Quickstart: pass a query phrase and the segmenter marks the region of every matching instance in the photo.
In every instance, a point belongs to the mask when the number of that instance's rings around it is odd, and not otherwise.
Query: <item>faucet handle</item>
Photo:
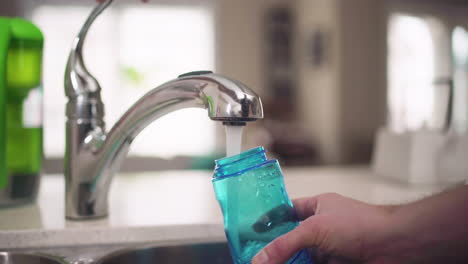
[[[102,1],[93,9],[74,40],[72,48],[70,52],[65,72],[65,92],[68,98],[72,98],[81,95],[89,95],[92,97],[99,97],[100,86],[97,80],[90,74],[85,65],[83,58],[83,47],[85,39],[90,27],[98,16],[111,4],[113,0],[105,0],[107,1]]]
[[[82,120],[93,120],[94,123],[103,126],[104,106],[101,99],[100,94],[101,87],[96,79],[86,68],[83,57],[83,47],[85,39],[89,29],[95,20],[102,12],[106,8],[111,4],[113,0],[106,0],[99,3],[92,11],[86,20],[80,31],[74,40],[72,48],[69,55],[66,67],[64,81],[65,93],[69,100],[66,109],[66,114],[69,119]]]
[[[182,74],[177,77],[180,78],[189,76],[200,75],[207,74],[211,74],[214,72],[207,70],[201,70],[197,71],[193,71]]]

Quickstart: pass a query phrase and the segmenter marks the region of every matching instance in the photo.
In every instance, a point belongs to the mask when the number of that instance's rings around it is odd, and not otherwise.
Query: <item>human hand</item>
[[[304,198],[293,201],[299,219],[303,221],[300,225],[290,232],[274,240],[254,257],[252,264],[277,264],[284,263],[298,251],[304,248],[316,248],[318,253],[318,260],[327,263],[368,263],[396,263],[380,255],[378,251],[389,231],[391,207],[375,206],[364,203],[332,193],[308,198]]]

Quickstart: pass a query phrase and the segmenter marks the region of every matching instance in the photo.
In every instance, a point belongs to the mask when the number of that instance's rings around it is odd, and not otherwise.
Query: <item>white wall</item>
[[[339,8],[340,32],[341,38],[340,47],[341,53],[340,76],[340,91],[341,113],[340,118],[340,135],[342,142],[341,162],[348,163],[363,162],[370,158],[376,130],[381,126],[385,125],[386,113],[386,32],[387,17],[384,13],[384,5],[382,1],[370,0],[355,0],[351,1],[341,0]]]
[[[325,163],[338,163],[340,158],[339,113],[341,109],[339,98],[340,90],[339,66],[341,62],[339,45],[340,41],[339,23],[338,16],[338,0],[298,0],[296,5],[298,24],[298,34],[296,54],[300,78],[299,100],[301,119],[305,126],[309,135],[309,140],[317,145],[320,155],[321,161]],[[325,64],[317,68],[310,65],[308,54],[311,48],[309,42],[311,35],[317,30],[321,30],[325,35],[329,45],[325,46]]]
[[[275,5],[290,4],[296,12],[297,33],[295,58],[299,72],[299,104],[300,119],[308,133],[310,143],[318,146],[321,162],[327,164],[336,164],[369,161],[375,130],[385,122],[385,70],[384,59],[385,45],[383,27],[384,21],[381,17],[381,1],[369,0],[299,0],[295,1],[263,0],[252,1],[242,0],[225,0],[218,2],[217,17],[217,52],[219,60],[217,66],[219,72],[241,80],[255,90],[264,98],[268,98],[268,87],[265,87],[263,68],[264,53],[262,24],[266,9]],[[308,54],[310,50],[310,36],[318,28],[326,34],[330,45],[326,47],[326,64],[318,68],[311,65]],[[257,126],[249,125],[245,134],[248,138]]]
[[[384,124],[385,116],[385,29],[385,21],[382,17],[382,10],[381,1],[369,0],[300,0],[297,6],[299,23],[298,50],[297,56],[301,71],[301,105],[303,122],[307,125],[310,139],[319,146],[322,162],[328,164],[336,164],[360,162],[367,162],[370,157],[375,132],[378,127]],[[328,61],[325,65],[317,68],[310,65],[307,58],[308,40],[310,36],[315,30],[321,30],[328,35],[329,45],[326,50]]]
[[[264,99],[268,97],[268,89],[265,85],[264,74],[264,49],[263,45],[264,33],[263,29],[264,17],[266,10],[279,4],[285,4],[285,1],[277,0],[221,0],[217,2],[216,19],[216,36],[217,60],[216,64],[217,72],[241,81],[258,93]],[[257,140],[259,126],[255,122],[247,125],[244,131],[244,149],[256,146],[262,144],[261,140]],[[224,146],[224,128],[219,124],[219,134],[217,146]]]

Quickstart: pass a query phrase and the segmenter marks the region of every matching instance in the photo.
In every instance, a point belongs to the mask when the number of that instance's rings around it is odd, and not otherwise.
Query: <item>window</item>
[[[116,5],[107,9],[97,20],[89,32],[85,46],[85,60],[90,71],[99,81],[102,87],[102,95],[105,106],[105,119],[108,130],[123,113],[127,109],[140,97],[151,89],[188,71],[209,69],[214,71],[214,25],[212,7],[203,5],[157,5],[157,0],[147,5]],[[61,157],[64,151],[65,133],[65,108],[66,100],[63,89],[63,73],[72,41],[91,9],[69,1],[65,4],[48,4],[45,0],[45,4],[36,6],[32,14],[32,19],[43,31],[46,39],[44,51],[44,72],[43,77],[45,110],[44,125],[45,153],[46,157]],[[145,156],[172,157],[176,155],[201,155],[213,152],[215,145],[215,123],[208,119],[206,111],[199,109],[184,109],[163,117],[145,129],[134,141],[129,155]]]
[[[416,130],[428,126],[431,118],[434,93],[432,84],[435,78],[434,67],[435,60],[434,43],[428,21],[419,17],[400,14],[395,14],[390,17],[388,32],[388,89],[389,125],[392,130],[400,132],[411,130]]]
[[[459,133],[466,133],[468,130],[468,33],[462,26],[458,26],[453,30],[452,37],[452,53],[454,68],[453,72],[454,94],[453,115],[452,126],[455,131]]]

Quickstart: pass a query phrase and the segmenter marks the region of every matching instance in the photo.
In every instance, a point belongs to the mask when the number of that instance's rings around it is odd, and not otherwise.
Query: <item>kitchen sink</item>
[[[177,246],[149,247],[133,249],[126,249],[111,253],[97,261],[97,264],[144,264],[148,263],[155,264],[177,264],[179,263],[184,264],[188,263],[195,264],[204,264],[208,263],[213,264],[222,264],[233,263],[226,243],[207,243],[205,244],[177,245]]]
[[[182,241],[173,241],[165,244],[132,244],[98,245],[79,245],[72,247],[61,247],[11,250],[2,252],[0,249],[0,264],[107,264],[144,264],[148,263],[155,264],[188,264],[204,264],[208,263],[213,264],[228,264],[233,263],[227,243],[223,241],[210,241],[187,244]]]
[[[0,252],[0,264],[62,264],[67,263],[60,260],[60,259],[44,255],[38,254],[21,253],[11,252]]]

